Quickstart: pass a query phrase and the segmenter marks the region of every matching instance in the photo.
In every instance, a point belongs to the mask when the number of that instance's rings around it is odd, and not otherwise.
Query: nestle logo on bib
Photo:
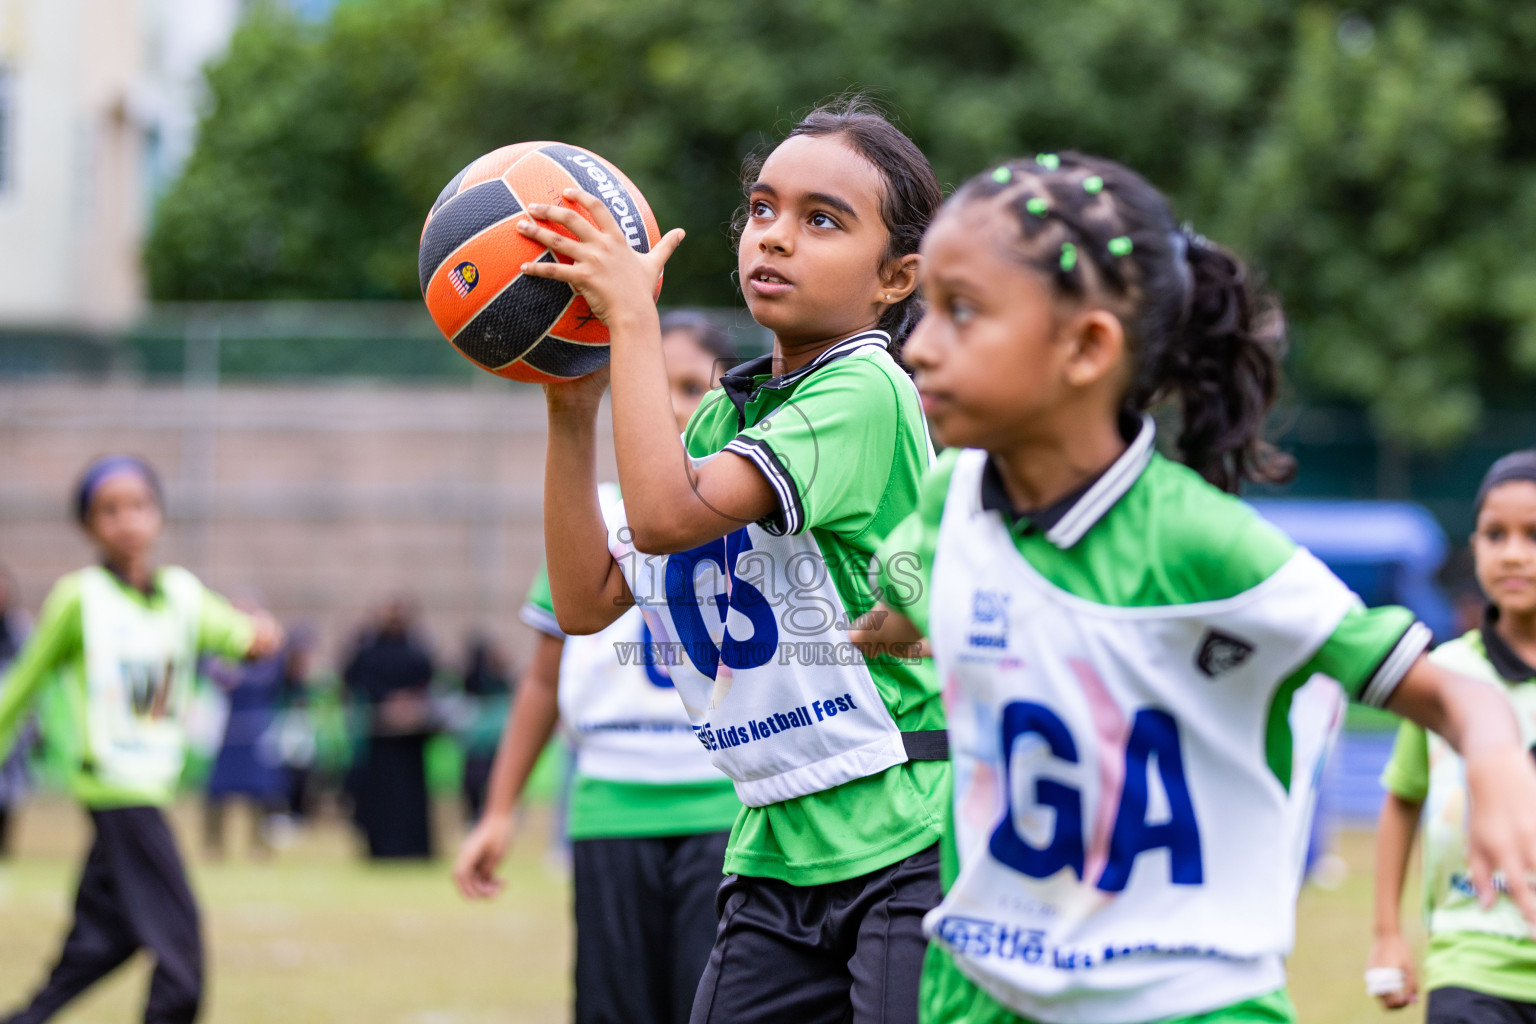
[[[1196,663],[1201,672],[1207,676],[1213,678],[1239,666],[1254,652],[1253,644],[1213,629],[1206,634],[1196,659]]]
[[[1008,628],[1007,609],[1008,595],[1005,591],[987,590],[978,590],[973,593],[973,603],[971,621],[971,631],[967,637],[967,643],[974,647],[1006,649]]]

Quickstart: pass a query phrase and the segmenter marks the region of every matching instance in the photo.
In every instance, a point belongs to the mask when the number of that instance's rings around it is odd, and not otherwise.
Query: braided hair
[[[1264,424],[1280,385],[1286,327],[1277,300],[1255,287],[1243,263],[1235,255],[1176,222],[1165,198],[1141,176],[1114,161],[1070,152],[1011,161],[965,182],[952,202],[995,201],[1018,223],[1017,259],[1042,273],[1059,295],[1102,304],[1122,320],[1134,369],[1122,405],[1135,414],[1170,401],[1181,416],[1176,445],[1180,458],[1216,486],[1234,493],[1243,481],[1282,482],[1294,476],[1295,462],[1263,439]]]

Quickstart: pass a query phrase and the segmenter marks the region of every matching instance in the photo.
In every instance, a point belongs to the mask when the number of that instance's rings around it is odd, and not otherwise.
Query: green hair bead
[[[1059,168],[1060,164],[1060,160],[1057,154],[1051,153],[1041,153],[1036,156],[1035,161],[1037,164],[1049,170],[1055,170]]]
[[[1083,181],[1083,187],[1086,192],[1090,194],[1098,194],[1104,187],[1104,182],[1101,176],[1094,175],[1087,178]]]
[[[1077,261],[1077,253],[1075,245],[1070,242],[1064,242],[1061,247],[1060,264],[1060,268],[1063,272],[1068,273],[1072,272],[1076,265]]]
[[[1011,169],[1006,166],[1000,166],[992,171],[991,176],[994,181],[1001,184],[1006,184],[1011,180],[1012,176]]]
[[[1044,198],[1038,197],[1033,197],[1028,199],[1025,205],[1028,212],[1033,215],[1043,217],[1049,212],[1049,204]]]
[[[1130,254],[1133,249],[1133,244],[1131,239],[1127,236],[1119,236],[1109,240],[1107,244],[1108,251],[1113,255],[1117,257],[1122,257]]]

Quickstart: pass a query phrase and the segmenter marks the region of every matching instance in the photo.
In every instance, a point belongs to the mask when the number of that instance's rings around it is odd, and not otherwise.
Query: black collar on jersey
[[[130,581],[115,567],[104,560],[101,565],[111,576],[125,588],[136,592],[148,599],[152,599],[161,595],[161,591],[158,571],[151,572],[149,585],[147,589],[138,587]]]
[[[764,355],[741,364],[720,377],[720,384],[738,412],[738,430],[746,429],[746,407],[760,389],[776,390],[793,385],[817,369],[868,346],[888,347],[891,339],[887,332],[876,330],[855,335],[826,349],[811,362],[797,370],[760,382],[756,378],[772,371],[772,354]]]
[[[1481,634],[1489,661],[1501,677],[1508,682],[1525,682],[1536,679],[1536,669],[1524,661],[1497,632],[1495,627],[1500,614],[1498,608],[1490,604],[1486,609]]]
[[[1042,531],[1049,542],[1063,550],[1074,546],[1114,505],[1137,481],[1152,457],[1155,428],[1152,418],[1144,413],[1139,419],[1133,414],[1123,413],[1119,422],[1120,433],[1129,445],[1116,461],[1080,488],[1043,509],[1022,511],[1014,508],[1004,488],[998,471],[990,454],[982,472],[980,500],[982,509],[999,511],[1015,530],[1022,524],[1024,533]]]

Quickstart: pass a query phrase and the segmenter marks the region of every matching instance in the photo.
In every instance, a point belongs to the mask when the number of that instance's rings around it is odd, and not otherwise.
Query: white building
[[[192,147],[202,91],[201,67],[224,50],[246,0],[0,0],[0,329],[108,331],[126,324],[138,313],[144,294],[140,255],[153,198],[174,174]]]

